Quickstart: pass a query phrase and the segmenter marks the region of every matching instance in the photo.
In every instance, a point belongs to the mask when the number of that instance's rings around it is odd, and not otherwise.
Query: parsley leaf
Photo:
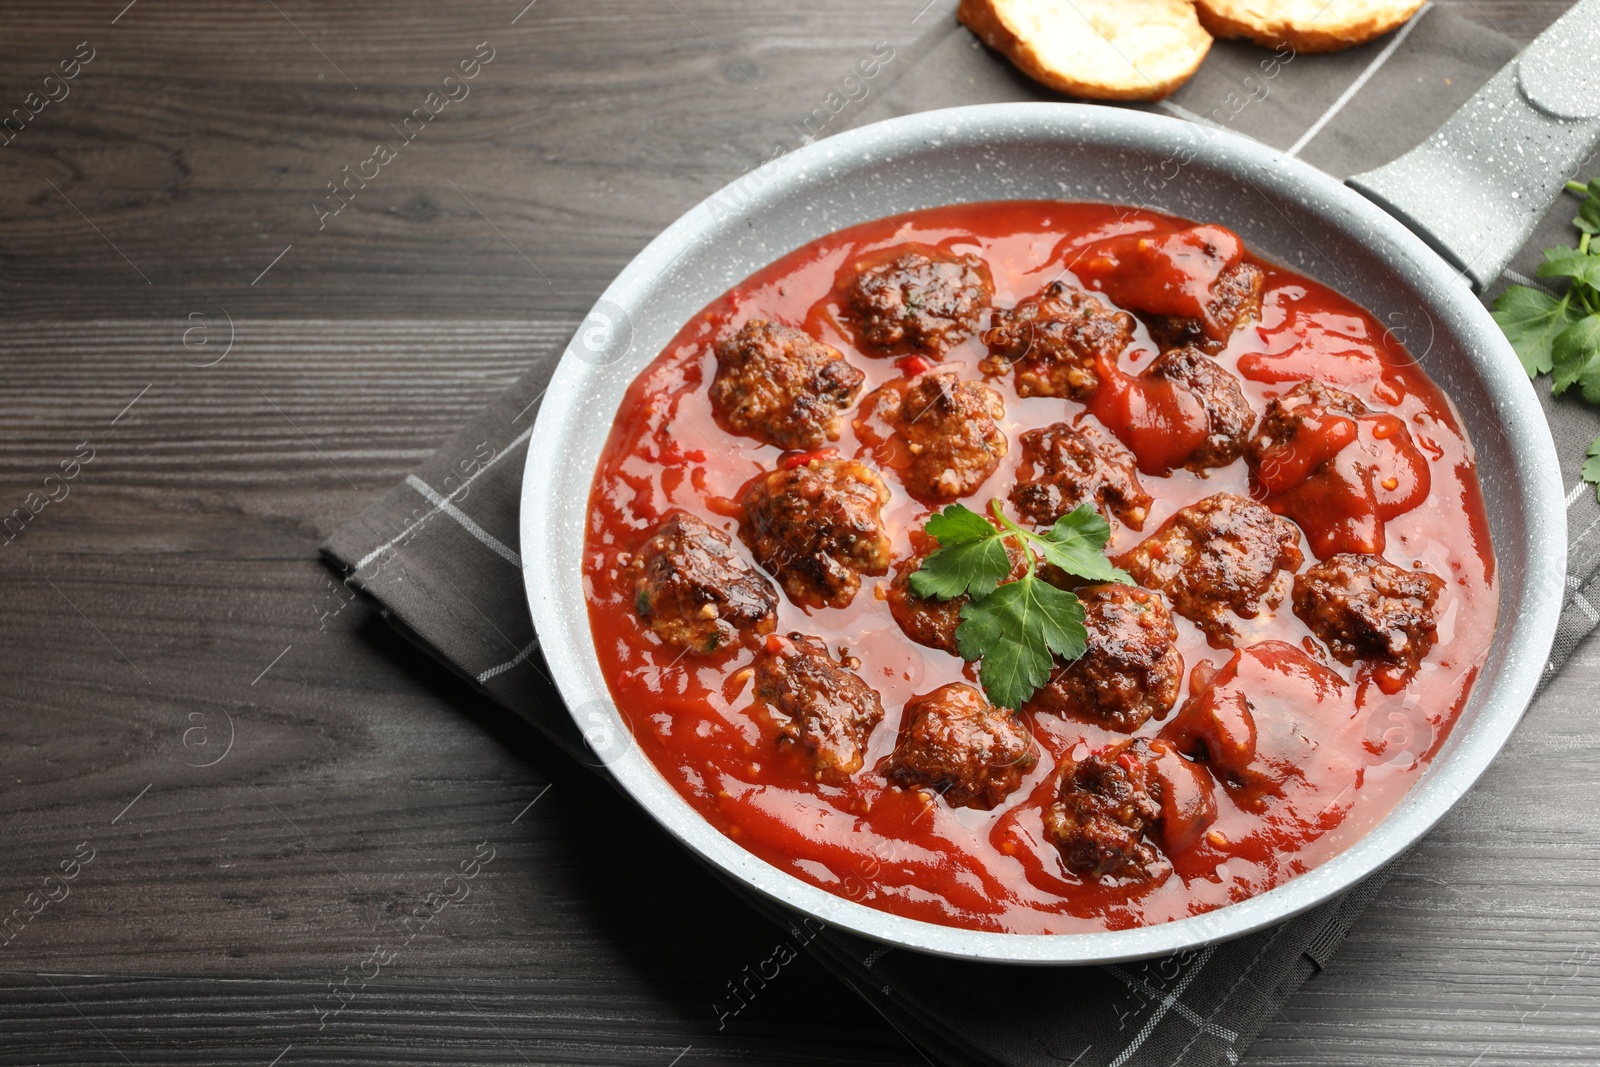
[[[1597,485],[1597,496],[1600,496],[1600,437],[1597,437],[1588,448],[1586,460],[1582,467],[1581,474],[1584,481]]]
[[[981,661],[979,676],[988,697],[996,706],[1019,709],[1050,677],[1055,655],[1074,660],[1086,651],[1085,610],[1077,597],[1030,574],[1000,586],[985,598],[973,600],[961,608],[962,621],[956,630],[957,645],[964,659]]]
[[[910,577],[911,590],[918,596],[947,600],[965,593],[977,598],[988,595],[1011,573],[1015,561],[1007,552],[1006,542],[1025,548],[1030,545],[1042,552],[1046,560],[1066,572],[1093,581],[1114,581],[1133,584],[1128,573],[1111,565],[1102,552],[1110,537],[1110,525],[1087,503],[1059,519],[1047,533],[1041,535],[1022,527],[1004,515],[997,500],[990,502],[995,523],[960,504],[953,504],[929,517],[923,529],[940,544]]]
[[[1590,199],[1585,200],[1573,220],[1573,225],[1583,233],[1592,235],[1600,233],[1600,201],[1591,196]]]
[[[955,635],[959,654],[968,661],[980,661],[979,678],[989,699],[998,706],[1018,709],[1049,679],[1056,658],[1077,659],[1088,646],[1084,607],[1074,594],[1051,585],[1038,574],[1039,556],[1062,571],[1093,581],[1115,581],[1133,584],[1129,575],[1106,560],[1104,549],[1110,538],[1110,525],[1087,503],[1061,518],[1045,534],[1029,530],[1005,515],[998,500],[990,501],[991,519],[956,503],[929,517],[923,528],[941,546],[927,556],[908,580],[915,595],[946,600],[965,594],[970,600],[962,607]],[[1018,554],[1026,570],[1018,577],[1007,581],[1016,568]]]
[[[947,600],[964,593],[981,597],[992,591],[1011,572],[1013,564],[1004,545],[1008,534],[998,529],[982,516],[959,504],[952,504],[929,518],[924,526],[925,532],[937,540],[941,547],[928,555],[909,580],[912,591],[919,596]]]
[[[999,531],[984,517],[960,504],[951,504],[941,512],[931,515],[924,525],[925,532],[936,539],[943,547],[980,540],[997,535]]]
[[[1592,235],[1600,233],[1600,198],[1600,178],[1590,180],[1587,185],[1570,180],[1566,186],[1568,190],[1587,197],[1580,205],[1578,213],[1572,220],[1572,225],[1585,234]]]
[[[1113,581],[1134,585],[1130,575],[1110,563],[1102,552],[1110,537],[1110,525],[1090,504],[1082,504],[1072,512],[1058,519],[1051,529],[1038,543],[1047,561],[1067,572],[1093,581]]]
[[[1542,291],[1514,284],[1495,300],[1492,316],[1507,336],[1530,378],[1553,370],[1552,341],[1574,322],[1569,309],[1569,297],[1555,298]]]
[[[1544,250],[1544,258],[1536,272],[1541,277],[1567,277],[1578,283],[1593,288],[1600,288],[1600,257],[1591,256],[1581,249],[1559,247]]]
[[[1575,384],[1580,386],[1585,400],[1600,404],[1600,315],[1589,315],[1568,328],[1556,337],[1551,347],[1554,364],[1553,393],[1559,394]]]
[[[1531,378],[1546,372],[1553,373],[1552,392],[1561,395],[1576,384],[1585,400],[1600,405],[1600,245],[1592,249],[1590,242],[1600,234],[1600,176],[1585,184],[1568,180],[1566,190],[1584,197],[1572,224],[1582,233],[1577,246],[1545,249],[1543,262],[1537,269],[1538,276],[1570,279],[1564,294],[1558,298],[1524,286],[1511,286],[1494,303],[1493,317],[1507,337]],[[1590,446],[1582,470],[1583,480],[1600,485],[1600,437]]]

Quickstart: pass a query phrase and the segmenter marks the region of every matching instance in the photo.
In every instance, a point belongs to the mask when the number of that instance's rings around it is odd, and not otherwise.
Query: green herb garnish
[[[970,661],[981,661],[979,676],[987,696],[998,706],[1018,709],[1049,679],[1055,656],[1072,661],[1085,653],[1087,637],[1083,606],[1075,595],[1050,584],[1037,574],[1039,557],[1065,572],[1094,581],[1114,581],[1133,585],[1130,575],[1109,563],[1104,554],[1111,527],[1088,503],[1062,517],[1043,535],[1023,527],[1006,516],[998,499],[988,505],[994,521],[957,503],[929,517],[923,529],[940,544],[910,577],[911,590],[919,596],[947,600],[967,594],[955,636],[960,655]],[[1021,577],[1006,582],[1015,565],[1007,547],[1019,551],[1026,567]]]
[[[1564,333],[1573,324],[1569,308],[1570,295],[1558,300],[1540,290],[1513,284],[1495,302],[1493,316],[1511,342],[1530,378],[1553,371],[1552,345],[1556,337]]]
[[[1569,279],[1566,292],[1558,298],[1528,286],[1513,285],[1494,301],[1493,316],[1511,343],[1530,378],[1552,373],[1552,394],[1559,395],[1576,385],[1587,402],[1600,404],[1600,249],[1591,251],[1591,238],[1600,233],[1600,177],[1587,183],[1567,182],[1568,189],[1585,197],[1572,224],[1582,233],[1577,248],[1547,248],[1537,274],[1541,277]],[[1583,480],[1600,486],[1600,436],[1591,445],[1581,472]]]

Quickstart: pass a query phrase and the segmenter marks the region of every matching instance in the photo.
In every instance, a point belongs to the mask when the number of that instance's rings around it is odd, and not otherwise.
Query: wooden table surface
[[[9,0],[0,17],[0,110],[20,105],[61,62],[79,58],[78,76],[0,151],[0,514],[45,491],[56,497],[13,539],[0,538],[0,913],[33,916],[0,934],[0,1063],[920,1064],[922,1058],[893,1029],[808,961],[795,962],[736,1018],[719,1021],[711,1004],[746,965],[766,960],[778,938],[621,800],[411,649],[328,577],[315,545],[399,478],[573,325],[616,270],[678,213],[755,163],[880,40],[903,48],[929,26],[922,1],[512,0],[325,5],[301,0]],[[1600,644],[1589,642],[1531,710],[1501,760],[1406,864],[1327,970],[1304,988],[1248,1054],[1248,1064],[1589,1064],[1600,1058],[1600,730],[1594,719]],[[335,216],[327,192],[461,61],[487,57],[477,79]],[[1466,0],[1452,6],[1525,42],[1567,5]],[[400,917],[476,856],[471,892],[395,945]],[[358,971],[371,980],[355,998],[335,999],[332,984]]]

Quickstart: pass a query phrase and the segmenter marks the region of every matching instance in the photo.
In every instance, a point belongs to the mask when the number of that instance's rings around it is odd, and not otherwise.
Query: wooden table
[[[682,210],[756,162],[880,40],[902,48],[928,27],[922,0],[779,2],[557,0],[369,5],[155,0],[14,0],[0,15],[0,107],[20,106],[59,62],[80,58],[77,77],[0,151],[0,347],[0,515],[40,492],[56,497],[0,548],[0,663],[0,915],[37,906],[48,873],[73,871],[31,919],[0,937],[0,1062],[20,1063],[918,1064],[919,1054],[860,1002],[803,959],[721,1027],[711,1002],[778,939],[629,806],[410,648],[330,579],[315,555],[318,541],[392,484],[566,331],[628,257]],[[1311,982],[1250,1052],[1248,1064],[1589,1063],[1600,1057],[1600,730],[1594,719],[1600,646],[1590,642],[1535,706],[1498,764],[1406,865],[1326,972]],[[475,53],[479,76],[334,216],[327,190]],[[1462,11],[1526,41],[1567,5],[1464,0]],[[400,919],[475,855],[482,873],[427,925],[402,931]],[[353,973],[371,979],[359,995],[336,995],[333,984]]]

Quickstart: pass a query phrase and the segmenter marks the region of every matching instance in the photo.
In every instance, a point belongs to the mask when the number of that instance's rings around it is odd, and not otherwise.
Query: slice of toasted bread
[[[1042,84],[1074,96],[1112,100],[1161,100],[1191,76],[1209,50],[1213,38],[1200,25],[1192,0],[961,0],[957,17],[991,47],[1005,54],[1024,73]]]
[[[1424,4],[1426,0],[1197,0],[1198,15],[1204,27],[1217,37],[1241,37],[1270,48],[1286,47],[1301,53],[1336,51],[1372,40],[1407,22]]]

